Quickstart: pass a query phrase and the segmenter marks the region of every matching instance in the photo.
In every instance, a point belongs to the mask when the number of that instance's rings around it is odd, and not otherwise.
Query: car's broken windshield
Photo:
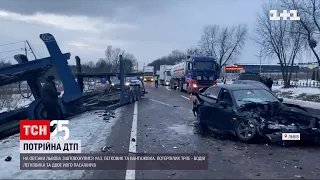
[[[236,102],[238,106],[240,106],[247,103],[252,103],[252,102],[256,103],[271,102],[279,102],[277,98],[267,91],[265,90],[256,89],[252,90],[239,90],[233,91],[233,94]]]

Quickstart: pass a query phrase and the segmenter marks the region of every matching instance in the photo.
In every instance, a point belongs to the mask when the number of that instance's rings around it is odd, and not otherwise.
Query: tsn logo
[[[21,120],[20,123],[20,140],[67,140],[69,137],[69,128],[65,125],[69,125],[69,120],[52,120],[50,123],[50,120]],[[59,132],[65,132],[65,136],[57,136],[58,131]],[[56,125],[56,127],[50,135],[50,127],[55,127]]]

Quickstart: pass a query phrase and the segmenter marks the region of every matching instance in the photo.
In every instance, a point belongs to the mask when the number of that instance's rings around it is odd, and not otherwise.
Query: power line
[[[12,56],[8,57],[0,58],[0,61],[8,59],[15,59],[13,58],[15,57]]]
[[[43,57],[39,55],[36,51],[33,45],[30,44],[32,43],[30,43],[27,41],[26,41],[29,46],[31,50],[31,51],[35,57],[35,59],[37,59],[35,55],[35,53],[38,57],[42,58]]]
[[[0,46],[4,46],[9,45],[21,43],[26,41],[17,41],[19,42],[15,42],[4,44],[0,44]]]
[[[26,50],[24,48],[21,48],[12,50],[4,51],[0,51],[0,54],[4,53],[17,51],[20,50]],[[29,48],[28,50],[30,50]]]

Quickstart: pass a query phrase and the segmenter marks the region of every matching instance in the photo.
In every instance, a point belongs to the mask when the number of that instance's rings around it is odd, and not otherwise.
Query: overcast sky
[[[184,50],[193,46],[197,45],[200,38],[202,29],[204,25],[216,24],[223,26],[228,26],[236,24],[245,24],[249,27],[249,39],[253,35],[253,28],[256,23],[256,15],[261,9],[261,5],[268,0],[1,0],[0,11],[0,39],[2,44],[25,40],[29,41],[35,50],[37,56],[42,57],[48,56],[47,50],[42,42],[39,38],[39,34],[48,32],[54,35],[59,45],[63,52],[71,52],[72,58],[69,62],[74,65],[74,56],[78,55],[83,61],[87,61],[91,60],[96,61],[100,58],[104,57],[104,51],[108,45],[119,47],[135,55],[138,60],[140,66],[144,63],[148,63],[162,56],[166,55],[175,49]],[[259,63],[259,47],[248,39],[246,45],[238,62],[245,63]],[[24,43],[13,44],[15,45],[0,46],[0,58],[5,58],[24,51],[8,52],[1,52],[14,50],[24,47]]]

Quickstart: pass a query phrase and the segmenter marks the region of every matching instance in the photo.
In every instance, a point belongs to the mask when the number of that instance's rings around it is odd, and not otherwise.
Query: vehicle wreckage
[[[275,97],[275,95],[264,89],[259,87],[246,84],[232,84],[230,85],[222,85],[214,86],[201,90],[199,94],[196,94],[197,99],[193,103],[193,111],[202,130],[202,131],[206,131],[209,126],[215,128],[229,131],[243,141],[247,142],[257,138],[267,138],[272,142],[286,142],[282,139],[284,133],[300,133],[300,137],[297,139],[316,142],[320,143],[320,120],[319,118],[308,113],[306,109],[297,105],[285,103],[283,103],[283,99]],[[290,144],[296,141],[285,141]]]
[[[240,119],[250,119],[249,123],[253,124],[256,128],[257,132],[260,136],[269,138],[273,142],[281,142],[283,137],[283,133],[300,133],[301,140],[314,141],[320,143],[320,119],[311,115],[305,110],[299,106],[291,104],[282,103],[276,102],[256,103],[252,102],[253,103],[244,104],[239,110],[238,114]]]

